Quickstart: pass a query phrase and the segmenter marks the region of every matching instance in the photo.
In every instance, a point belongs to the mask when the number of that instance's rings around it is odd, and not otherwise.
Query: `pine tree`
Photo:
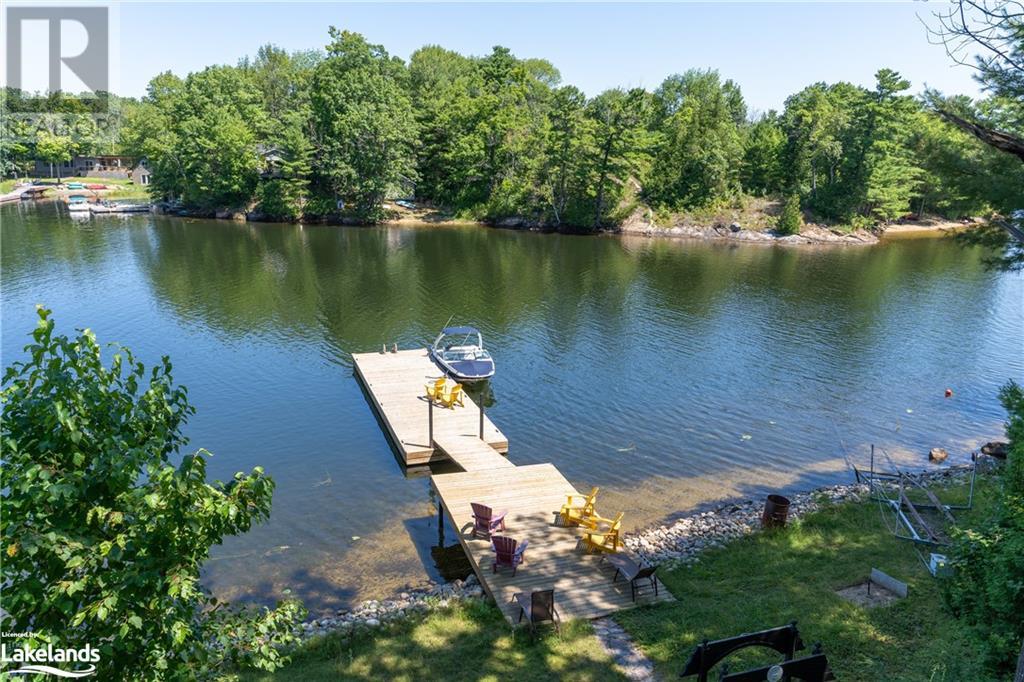
[[[794,194],[790,194],[785,200],[782,211],[777,222],[776,232],[781,235],[792,235],[799,234],[803,223],[803,219],[801,210],[799,197]]]

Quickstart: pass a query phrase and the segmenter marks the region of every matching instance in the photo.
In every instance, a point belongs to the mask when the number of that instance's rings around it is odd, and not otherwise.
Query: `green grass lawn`
[[[102,178],[73,176],[59,179],[62,183],[79,182],[85,184],[103,184],[112,189],[104,194],[104,198],[117,199],[130,199],[141,200],[150,198],[146,187],[134,184],[129,178]],[[43,181],[57,183],[57,178],[50,178]]]
[[[306,644],[288,667],[274,673],[246,673],[235,679],[241,682],[367,680],[405,681],[409,680],[494,681],[510,679],[539,680],[623,680],[597,642],[588,623],[576,621],[563,624],[560,634],[548,629],[539,632],[536,641],[532,640],[527,631],[513,629],[493,604],[475,601],[432,612],[422,619],[394,624],[385,629],[348,639],[335,635],[318,638]]]
[[[0,181],[0,194],[6,194],[12,191],[19,180],[12,179],[8,179]]]
[[[693,649],[703,638],[717,639],[785,624],[795,619],[808,647],[820,641],[839,680],[911,680],[952,681],[989,679],[977,666],[978,656],[972,654],[964,633],[942,604],[939,585],[919,561],[909,543],[894,538],[883,527],[878,507],[870,502],[829,507],[780,532],[759,533],[704,554],[699,564],[664,573],[662,579],[679,601],[617,614],[614,618],[628,630],[665,678],[677,677]],[[909,584],[909,598],[869,610],[852,604],[835,594],[836,590],[863,581],[873,566]],[[992,484],[979,482],[973,513],[960,512],[960,524],[969,523],[985,511]],[[956,487],[939,495],[946,504],[966,497],[966,487]],[[736,657],[730,667],[734,672],[764,659]]]

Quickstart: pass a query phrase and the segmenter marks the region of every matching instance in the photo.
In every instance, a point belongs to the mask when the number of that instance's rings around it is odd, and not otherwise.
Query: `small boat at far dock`
[[[114,213],[147,213],[151,211],[150,204],[144,204],[117,202],[104,201],[98,204],[92,204],[91,209],[92,213],[101,213],[105,214]]]
[[[72,212],[89,212],[91,209],[86,196],[82,195],[70,195],[67,199],[68,210]]]
[[[487,379],[494,375],[495,371],[494,361],[489,352],[483,348],[482,334],[475,328],[467,326],[445,327],[429,350],[433,360],[448,374],[458,381],[468,383]]]

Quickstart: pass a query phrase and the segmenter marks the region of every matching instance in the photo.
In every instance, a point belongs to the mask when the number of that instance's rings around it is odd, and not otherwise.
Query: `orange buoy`
[[[948,388],[945,391],[945,396],[946,398],[950,398],[954,395],[952,389]]]

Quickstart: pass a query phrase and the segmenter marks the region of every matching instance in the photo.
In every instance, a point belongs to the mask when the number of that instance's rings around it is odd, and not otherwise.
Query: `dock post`
[[[484,400],[482,395],[479,404],[479,438],[484,441]]]
[[[439,498],[438,503],[438,546],[443,548],[445,539],[444,534],[444,526],[445,522],[443,512],[443,508],[442,503]]]
[[[432,450],[434,448],[433,427],[433,400],[428,397],[428,434],[429,446]]]

